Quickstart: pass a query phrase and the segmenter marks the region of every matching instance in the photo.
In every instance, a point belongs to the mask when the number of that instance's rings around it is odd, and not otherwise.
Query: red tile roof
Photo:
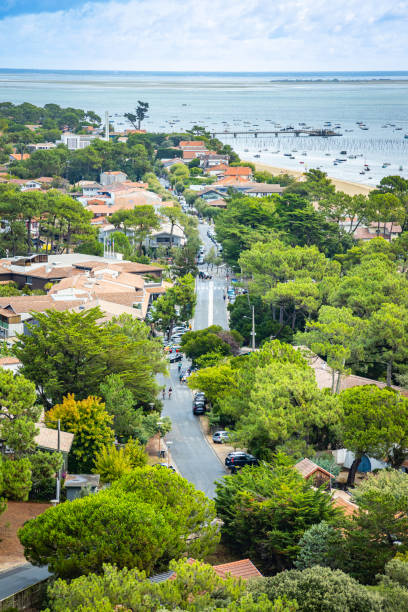
[[[358,506],[350,501],[348,501],[341,497],[337,497],[333,499],[332,503],[335,507],[339,508],[348,516],[350,516],[358,512]]]
[[[229,167],[225,172],[225,176],[244,176],[248,177],[252,175],[252,169],[249,167],[242,166],[239,166],[235,167]]]
[[[238,184],[251,185],[252,187],[252,183],[250,182],[248,177],[241,176],[237,175],[238,176],[227,176],[224,178],[217,181],[217,185],[229,185],[233,186]]]
[[[183,159],[187,159],[191,160],[196,158],[198,157],[197,152],[198,151],[188,150],[183,150]]]
[[[259,577],[263,576],[249,558],[229,563],[213,566],[215,573],[222,578],[229,576],[246,580],[250,578]],[[164,574],[157,576],[163,576],[163,579],[172,581],[176,579],[177,575],[174,571],[168,575]],[[192,558],[188,558],[187,562],[191,565],[196,561]]]
[[[305,458],[300,461],[294,466],[302,476],[306,479],[308,478],[316,472],[320,472],[331,478],[335,479],[335,476],[323,468],[318,465],[307,458]]]
[[[40,183],[52,183],[53,179],[54,181],[53,177],[49,177],[43,176],[45,177],[41,177],[34,179],[33,180]]]
[[[180,148],[191,147],[204,148],[205,146],[204,142],[202,141],[180,141],[179,146]]]
[[[101,214],[108,215],[112,214],[112,207],[107,205],[102,205],[98,203],[97,205],[88,205],[85,209],[95,214]]]
[[[205,172],[208,173],[212,171],[223,171],[229,168],[230,167],[225,164],[217,164],[219,165],[210,166],[206,168]]]
[[[20,360],[15,357],[8,356],[0,358],[0,366],[8,365],[12,365],[21,363]]]
[[[30,158],[30,154],[26,153],[22,154],[18,153],[13,153],[15,154],[10,154],[10,158],[17,161],[26,160]]]
[[[222,564],[221,565],[213,566],[214,571],[221,577],[224,578],[228,575],[231,575],[233,577],[247,579],[255,577],[261,577],[262,575],[250,559],[243,559],[235,562]]]

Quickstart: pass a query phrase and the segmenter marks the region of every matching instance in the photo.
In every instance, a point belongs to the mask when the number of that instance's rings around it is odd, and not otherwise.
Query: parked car
[[[204,404],[207,404],[207,399],[204,393],[202,392],[198,392],[194,395],[193,402],[204,402]],[[196,370],[191,370],[194,371]]]
[[[228,441],[229,439],[229,433],[226,431],[217,431],[213,434],[212,438],[214,443],[223,443]]]
[[[235,451],[228,454],[225,460],[225,465],[230,469],[231,473],[235,473],[239,469],[247,465],[259,465],[259,460],[251,454],[241,451]]]
[[[205,407],[206,406],[202,403],[198,404],[193,404],[193,406],[192,410],[194,415],[198,415],[205,414],[206,410]]]
[[[173,327],[172,332],[173,334],[177,332],[184,333],[189,330],[188,329],[185,325],[179,325],[181,326],[177,326]]]
[[[183,357],[183,354],[180,352],[173,352],[168,355],[169,361],[171,363],[182,361]]]

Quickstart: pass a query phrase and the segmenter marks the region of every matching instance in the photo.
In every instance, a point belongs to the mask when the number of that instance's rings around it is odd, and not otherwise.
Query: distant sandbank
[[[333,184],[334,184],[337,191],[341,191],[349,195],[361,195],[359,194],[368,195],[374,188],[366,185],[338,179],[330,177]],[[287,174],[299,178],[305,173],[300,171],[292,170],[279,167],[270,166],[265,164],[255,163],[256,170],[269,172],[275,175],[282,174]]]

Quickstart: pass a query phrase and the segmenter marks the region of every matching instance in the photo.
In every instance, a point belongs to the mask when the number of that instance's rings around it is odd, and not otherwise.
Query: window
[[[32,277],[30,276],[26,276],[26,285],[32,285]]]

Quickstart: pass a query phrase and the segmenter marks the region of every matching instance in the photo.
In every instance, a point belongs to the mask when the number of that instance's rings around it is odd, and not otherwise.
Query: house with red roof
[[[13,154],[9,154],[9,158],[10,162],[19,161],[24,161],[29,159],[30,158],[30,154],[26,153],[11,153]]]
[[[320,486],[323,484],[330,483],[331,479],[335,480],[335,476],[326,470],[307,458],[302,459],[302,460],[295,464],[295,469],[302,475],[305,480],[311,479],[315,486]]]
[[[226,578],[229,576],[238,579],[249,580],[247,579],[263,577],[262,575],[250,559],[245,559],[232,562],[213,566],[214,571],[220,578]],[[175,580],[177,576],[175,571],[169,570],[169,571],[154,575],[148,579],[150,582],[157,583],[165,582],[167,580]],[[188,562],[191,566],[195,561],[195,559],[189,558]]]
[[[184,151],[202,151],[206,150],[206,144],[202,141],[180,141],[179,145],[180,146],[178,147]]]
[[[226,177],[240,178],[241,179],[252,180],[253,174],[252,168],[244,166],[237,166],[233,167],[228,167],[223,175]]]

